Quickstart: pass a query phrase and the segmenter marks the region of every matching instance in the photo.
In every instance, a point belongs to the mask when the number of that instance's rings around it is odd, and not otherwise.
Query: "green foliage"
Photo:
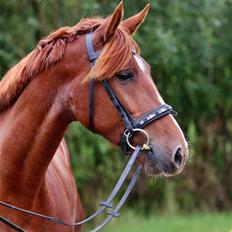
[[[134,207],[138,207],[145,212],[156,210],[173,212],[178,211],[182,212],[199,209],[208,210],[232,209],[232,118],[232,103],[231,99],[232,81],[232,32],[231,28],[232,16],[232,0],[226,0],[182,0],[168,1],[151,0],[151,9],[146,21],[135,36],[141,47],[143,57],[150,63],[154,80],[165,100],[173,106],[179,112],[178,121],[186,133],[190,144],[191,157],[188,166],[182,175],[171,179],[156,179],[148,178],[144,175],[140,180],[133,196],[134,200],[129,202]],[[76,1],[52,0],[43,1],[37,0],[7,1],[0,1],[0,76],[8,69],[34,48],[39,38],[46,35],[51,31],[63,25],[74,25],[83,17],[110,14],[118,2],[103,0]],[[78,124],[72,124],[66,136],[72,156],[73,170],[87,211],[93,210],[98,199],[104,198],[111,189],[123,167],[126,159],[116,148],[98,136],[92,134]],[[125,17],[135,14],[148,2],[142,0],[126,0],[125,5]]]

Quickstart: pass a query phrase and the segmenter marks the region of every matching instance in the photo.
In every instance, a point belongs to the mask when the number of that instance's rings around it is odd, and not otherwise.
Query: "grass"
[[[197,214],[183,215],[171,216],[151,215],[147,217],[138,215],[133,212],[123,212],[120,219],[114,219],[101,231],[106,232],[232,232],[232,213],[224,213],[202,214],[204,213]]]

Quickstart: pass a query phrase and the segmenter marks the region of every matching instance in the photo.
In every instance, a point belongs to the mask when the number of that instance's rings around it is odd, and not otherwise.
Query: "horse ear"
[[[123,21],[122,21],[121,25],[127,29],[131,36],[132,35],[133,35],[144,21],[147,15],[148,11],[150,7],[150,4],[147,4],[143,10],[137,14]]]
[[[104,42],[106,42],[114,35],[115,31],[121,22],[122,20],[124,11],[123,6],[123,1],[121,1],[114,11],[112,15],[108,18],[105,21],[97,30],[102,32],[104,34],[102,34]]]

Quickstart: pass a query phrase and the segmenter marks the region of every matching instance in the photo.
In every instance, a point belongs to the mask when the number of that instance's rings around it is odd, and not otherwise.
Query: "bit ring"
[[[144,130],[139,128],[137,128],[133,130],[133,134],[134,132],[139,132],[143,134],[144,136],[145,134],[146,142],[143,144],[142,149],[143,150],[150,150],[149,141],[149,137],[148,133]],[[130,139],[133,135],[132,133],[128,132],[130,133],[125,133],[126,139],[126,143],[127,141],[128,146],[134,150],[137,148],[131,144]]]

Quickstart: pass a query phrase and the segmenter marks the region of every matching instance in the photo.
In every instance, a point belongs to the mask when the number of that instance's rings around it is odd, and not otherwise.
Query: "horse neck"
[[[1,130],[0,137],[0,192],[1,196],[5,195],[10,197],[16,193],[18,199],[21,192],[25,196],[27,193],[29,199],[33,199],[37,194],[45,178],[45,173],[60,142],[67,126],[70,121],[67,111],[63,108],[65,96],[59,98],[57,89],[61,88],[62,83],[61,80],[65,78],[60,71],[56,72],[55,68],[51,68],[50,71],[45,71],[33,80],[29,84],[23,92],[15,104],[5,112],[0,115],[0,126]],[[23,190],[27,189],[26,194]]]

